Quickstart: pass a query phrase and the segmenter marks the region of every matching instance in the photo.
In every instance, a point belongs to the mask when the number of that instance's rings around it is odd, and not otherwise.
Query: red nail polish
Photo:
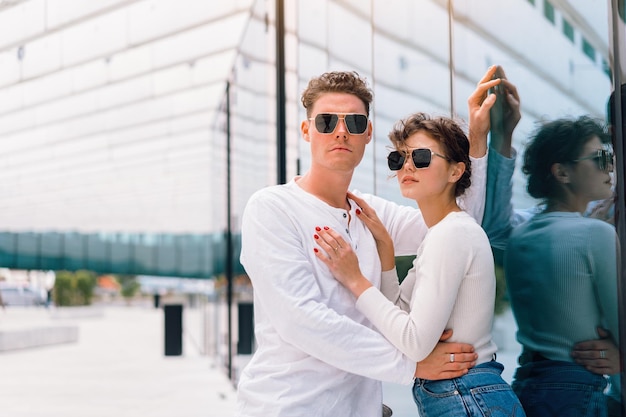
[[[317,248],[314,248],[314,252],[317,253],[319,252]]]
[[[315,227],[316,232],[317,231],[321,231],[321,228],[319,227]]]
[[[328,226],[324,226],[324,230],[329,230],[329,227]]]
[[[314,236],[315,239],[319,239],[319,237],[316,233]]]
[[[361,213],[360,209],[356,209],[355,211],[357,215],[360,215]]]

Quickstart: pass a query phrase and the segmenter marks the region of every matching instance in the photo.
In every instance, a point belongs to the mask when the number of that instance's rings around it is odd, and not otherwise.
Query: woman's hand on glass
[[[486,154],[487,148],[487,136],[490,130],[490,111],[496,101],[496,95],[489,92],[490,89],[500,84],[500,78],[492,79],[498,67],[494,65],[489,68],[478,83],[476,88],[472,94],[468,97],[469,131],[468,138],[470,142],[470,156],[477,158],[481,158]]]

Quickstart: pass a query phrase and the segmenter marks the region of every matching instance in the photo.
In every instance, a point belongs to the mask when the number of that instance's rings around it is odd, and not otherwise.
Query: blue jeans
[[[533,362],[529,362],[517,368],[512,385],[514,391],[518,396],[529,417],[604,417],[608,415],[606,397],[603,392],[608,383],[603,376],[594,374],[577,364],[563,361],[541,360]]]
[[[494,360],[474,367],[464,376],[452,379],[434,381],[430,380],[416,379],[413,389],[413,395],[421,417],[438,416],[514,417],[526,416],[522,406],[509,385],[500,377],[504,366]]]

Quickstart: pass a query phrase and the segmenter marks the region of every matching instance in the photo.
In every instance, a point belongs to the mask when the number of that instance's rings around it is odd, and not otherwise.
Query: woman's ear
[[[464,173],[466,168],[466,166],[464,162],[457,162],[453,164],[452,163],[451,169],[452,167],[452,171],[449,178],[449,182],[454,182],[454,183],[458,182]]]
[[[551,172],[554,177],[557,181],[557,182],[565,184],[570,182],[569,171],[568,167],[562,163],[554,163],[551,167]]]

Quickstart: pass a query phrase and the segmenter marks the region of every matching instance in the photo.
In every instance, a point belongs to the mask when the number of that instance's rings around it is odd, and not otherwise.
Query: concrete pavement
[[[216,313],[215,306],[207,305],[197,308],[185,307],[183,313],[183,356],[164,356],[164,312],[145,301],[131,306],[101,306],[73,309],[57,309],[8,307],[0,312],[0,332],[33,328],[71,327],[76,326],[78,330],[78,342],[0,352],[0,415],[4,417],[132,417],[140,416],[161,417],[228,417],[234,415],[236,392],[223,367],[216,364],[215,352],[220,351],[218,339],[224,339],[224,313]],[[494,330],[501,348],[497,358],[506,365],[504,378],[510,382],[519,348],[514,341],[515,324],[509,312],[498,319]],[[407,417],[417,415],[410,387],[384,383],[384,401],[394,410],[394,417]],[[235,357],[236,368],[241,367],[247,358]],[[210,355],[203,355],[202,350],[208,351]],[[210,320],[203,322],[207,314]]]
[[[38,327],[78,326],[78,342],[0,352],[0,415],[8,417],[132,417],[142,416],[162,417],[225,417],[234,415],[236,393],[223,368],[216,365],[214,358],[200,354],[200,341],[193,335],[200,326],[200,315],[187,308],[183,311],[184,321],[183,356],[164,356],[164,309],[156,309],[145,303],[137,306],[105,306],[79,310],[74,313],[59,314],[61,310],[32,307],[8,307],[0,312],[0,331]]]

